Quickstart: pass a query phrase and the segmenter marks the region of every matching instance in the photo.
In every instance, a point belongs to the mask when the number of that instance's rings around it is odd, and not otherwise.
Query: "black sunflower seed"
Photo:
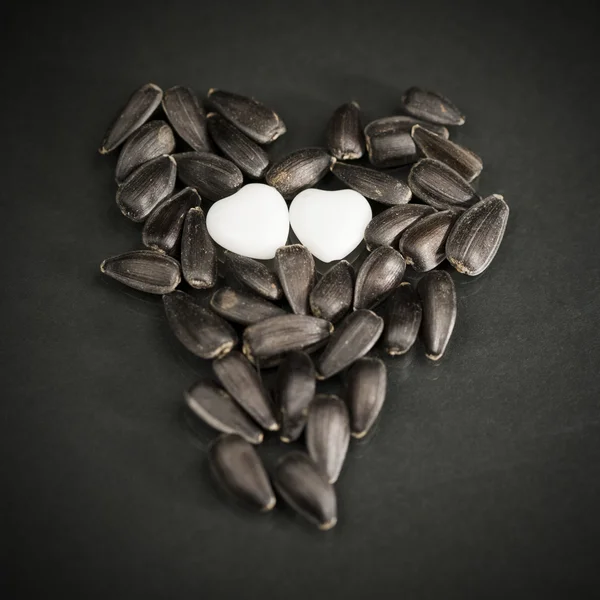
[[[275,269],[287,300],[295,314],[305,315],[310,313],[308,297],[315,283],[315,264],[312,254],[303,245],[297,244],[278,248],[275,255]]]
[[[291,198],[301,191],[313,186],[325,176],[334,160],[323,148],[305,148],[291,153],[271,166],[266,174],[266,182],[277,189],[286,199]]]
[[[371,250],[379,246],[394,246],[398,241],[403,232],[414,223],[427,215],[433,214],[436,210],[427,205],[409,204],[404,205],[394,206],[382,212],[372,219],[365,230],[365,241],[368,249]]]
[[[177,164],[179,177],[184,184],[197,189],[201,196],[213,201],[229,196],[239,189],[243,183],[243,176],[239,168],[232,161],[208,152],[188,152],[174,155]]]
[[[218,271],[217,264],[217,253],[215,245],[207,230],[204,212],[198,206],[189,210],[185,218],[182,235],[181,248],[181,262],[183,276],[189,285],[198,289],[205,289],[213,287],[217,280]]]
[[[365,150],[364,136],[361,123],[360,106],[355,102],[349,102],[338,107],[333,114],[327,126],[327,145],[330,152],[335,158],[342,160],[349,160],[361,158]]]
[[[282,458],[277,465],[273,479],[276,490],[282,498],[300,514],[309,521],[315,524],[322,530],[328,530],[335,526],[337,519],[337,503],[334,489],[309,456],[301,452],[291,452]]]
[[[256,260],[238,255],[232,252],[226,251],[225,256],[227,266],[236,279],[258,294],[270,300],[280,300],[283,296],[283,291],[276,274],[272,272],[262,263]]]
[[[249,325],[271,317],[287,314],[284,310],[278,306],[259,296],[250,292],[236,290],[229,287],[222,287],[213,293],[210,303],[212,309],[218,314],[229,321],[243,325]]]
[[[383,319],[369,310],[359,309],[348,315],[335,330],[317,363],[318,379],[326,379],[338,373],[369,352],[381,335],[384,325]]]
[[[269,157],[263,148],[249,138],[231,123],[217,113],[210,113],[208,117],[208,129],[212,139],[223,154],[239,167],[242,172],[252,178],[259,179],[263,177],[269,165]]]
[[[133,171],[118,188],[116,196],[116,201],[122,213],[131,220],[138,222],[144,221],[157,205],[173,191],[175,184],[177,168],[176,164],[171,156],[162,156],[142,164]]]
[[[279,425],[276,421],[270,399],[263,385],[258,372],[243,354],[237,351],[232,351],[225,356],[213,361],[213,370],[223,387],[254,420],[265,429],[273,431],[279,429]]]
[[[175,149],[175,140],[172,129],[164,121],[156,120],[145,124],[131,136],[123,146],[117,162],[115,178],[118,183],[123,182],[133,170],[144,163],[161,156],[170,154]]]
[[[107,154],[124,142],[129,136],[143,125],[152,115],[160,104],[163,96],[162,90],[156,84],[151,83],[143,86],[133,93],[119,115],[107,130],[103,141],[99,150],[100,154]]]
[[[354,285],[354,270],[351,264],[345,260],[341,260],[332,267],[324,274],[311,291],[309,298],[309,303],[312,314],[318,317],[323,318],[333,323],[338,321],[352,308]]]
[[[236,333],[226,321],[212,311],[201,306],[189,295],[181,291],[177,291],[162,297],[168,322],[172,331],[179,340],[188,350],[201,358],[212,359],[224,356],[237,344],[238,339]]]
[[[200,152],[206,152],[211,150],[204,112],[197,97],[191,89],[183,86],[175,86],[166,91],[162,103],[163,109],[169,121],[179,136],[194,150]]]
[[[408,179],[408,183],[414,195],[437,209],[443,210],[456,207],[466,208],[480,199],[479,195],[463,177],[447,165],[437,160],[426,158],[421,160],[411,168]]]
[[[420,280],[417,288],[422,304],[423,310],[422,325],[421,329],[427,357],[433,360],[439,360],[444,353],[454,328],[457,311],[457,303],[454,283],[450,275],[446,271],[435,270],[428,273]]]
[[[422,307],[417,293],[409,282],[403,282],[392,294],[387,302],[385,314],[385,325],[382,338],[385,351],[392,356],[405,354],[413,345],[417,337],[420,328],[422,317]]]
[[[103,261],[100,267],[101,272],[126,285],[137,290],[154,294],[167,294],[174,291],[181,281],[180,265],[176,260],[162,253],[149,250],[138,250],[112,257]]]
[[[309,407],[305,433],[307,448],[310,456],[327,478],[330,483],[335,483],[339,477],[347,452],[350,439],[350,421],[346,404],[336,395],[317,394]]]
[[[461,273],[473,276],[481,274],[489,265],[495,256],[503,239],[509,214],[509,208],[501,195],[491,195],[464,212],[458,219],[448,235],[445,251],[449,262]]]
[[[210,381],[199,381],[184,394],[187,405],[192,412],[211,427],[223,433],[236,434],[252,444],[262,443],[264,435],[260,429],[247,415],[225,390]]]
[[[402,103],[405,111],[412,116],[422,119],[428,122],[443,125],[461,125],[465,123],[465,118],[459,110],[450,100],[435,92],[424,90],[418,87],[412,87],[406,91],[402,97]]]
[[[144,224],[142,235],[143,244],[147,247],[162,250],[167,253],[173,253],[178,244],[186,215],[190,208],[200,205],[201,199],[197,192],[190,187],[185,189],[161,202],[151,213]]]
[[[386,298],[393,289],[399,286],[405,271],[406,262],[399,252],[388,246],[380,246],[370,253],[361,266],[357,274],[354,293],[354,309],[369,309],[373,308]]]
[[[316,386],[316,376],[313,363],[307,352],[293,351],[285,355],[278,369],[276,387],[277,400],[281,415],[281,440],[287,443],[294,441],[299,438],[305,426],[309,404],[314,398]]]
[[[269,144],[286,132],[285,124],[274,111],[254,99],[237,94],[220,90],[212,89],[208,92],[207,102],[212,109],[223,116],[251,139],[260,144]]]
[[[387,371],[385,365],[379,358],[365,357],[356,361],[348,370],[346,382],[347,396],[350,414],[350,419],[352,436],[358,439],[363,438],[373,426],[380,412],[386,397],[387,383]]]

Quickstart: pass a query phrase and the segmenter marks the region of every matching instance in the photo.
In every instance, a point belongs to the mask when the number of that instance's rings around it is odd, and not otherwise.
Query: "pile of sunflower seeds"
[[[354,101],[340,106],[333,114],[326,129],[327,148],[302,148],[272,164],[265,147],[287,131],[283,121],[274,111],[254,99],[212,88],[203,104],[189,88],[178,86],[165,91],[150,83],[134,93],[107,132],[99,152],[105,154],[121,147],[116,167],[117,203],[126,218],[143,223],[143,249],[108,258],[101,264],[101,272],[139,291],[162,295],[166,317],[174,335],[192,354],[212,362],[215,380],[201,380],[184,393],[190,412],[222,434],[211,446],[209,460],[216,480],[239,501],[264,512],[277,504],[272,484],[280,497],[321,529],[333,528],[337,520],[335,484],[342,468],[351,436],[363,438],[373,426],[385,401],[387,376],[385,362],[367,353],[380,341],[390,357],[407,353],[420,333],[428,358],[441,359],[453,332],[457,310],[455,286],[448,271],[435,269],[446,259],[458,272],[476,277],[487,268],[497,252],[505,231],[509,210],[501,195],[482,198],[471,184],[482,172],[482,161],[474,152],[450,140],[448,127],[463,125],[465,118],[451,101],[436,93],[413,87],[401,97],[405,115],[381,118],[362,128],[360,107]],[[343,184],[379,204],[390,205],[367,225],[364,238],[369,253],[356,272],[348,261],[340,260],[318,279],[312,254],[302,245],[288,245],[277,249],[273,270],[262,262],[225,251],[225,266],[238,285],[219,287],[218,250],[207,231],[201,200],[215,201],[235,193],[247,179],[263,179],[288,199],[321,180],[331,171]],[[278,431],[282,442],[296,442],[304,432],[306,451],[287,452],[269,477],[255,448],[263,441],[264,431]],[[317,393],[317,382],[344,373],[344,397]],[[182,280],[193,289],[215,289],[208,307],[180,287]],[[278,368],[273,401],[263,382],[262,370]],[[412,164],[407,183],[383,170]],[[407,265],[423,275],[415,289],[404,277]],[[366,155],[371,166],[348,164]],[[175,153],[176,144],[185,143],[185,152]],[[149,119],[162,110],[163,119]],[[176,190],[177,180],[186,187]]]

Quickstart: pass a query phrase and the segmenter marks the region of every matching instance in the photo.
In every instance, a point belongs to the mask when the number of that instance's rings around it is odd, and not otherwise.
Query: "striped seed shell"
[[[509,208],[501,195],[493,195],[486,198],[463,213],[456,222],[450,233],[446,242],[446,255],[451,264],[460,272],[472,276],[478,275],[486,269],[496,255],[504,235],[509,214]]]
[[[243,173],[254,179],[259,179],[263,177],[269,165],[269,158],[264,149],[248,137],[218,113],[212,113],[208,115],[208,129],[212,139],[224,155],[240,168]]]
[[[379,415],[386,397],[387,383],[387,372],[385,364],[380,359],[371,357],[364,357],[355,362],[348,371],[346,381],[347,398],[350,414],[350,423],[352,436],[358,439],[362,438],[369,432]]]
[[[117,183],[123,182],[133,170],[144,163],[161,156],[171,154],[175,147],[175,139],[171,127],[162,120],[154,120],[145,124],[128,139],[120,152],[115,175]]]
[[[234,350],[223,357],[213,361],[213,370],[223,387],[242,408],[263,428],[272,431],[278,430],[279,426],[273,412],[273,408],[268,394],[262,383],[259,373],[242,353]]]
[[[335,490],[308,455],[302,452],[291,452],[284,456],[278,463],[274,473],[273,482],[278,493],[289,505],[310,522],[315,524],[322,530],[328,530],[335,526],[337,519],[337,504]]]
[[[176,260],[161,253],[149,250],[139,250],[129,252],[109,258],[103,261],[100,267],[101,272],[118,281],[134,289],[144,292],[155,294],[167,294],[174,291],[181,281],[180,265]]]
[[[441,358],[445,351],[455,325],[457,310],[457,301],[454,283],[450,275],[446,271],[435,270],[426,274],[419,282],[417,289],[422,303],[423,311],[421,331],[427,357],[434,361]]]
[[[370,309],[375,307],[389,295],[391,291],[400,285],[405,271],[406,263],[401,254],[393,248],[386,246],[380,246],[371,252],[360,267],[357,274],[354,293],[354,309]]]
[[[371,250],[379,246],[394,246],[398,241],[405,230],[420,219],[435,212],[435,209],[427,205],[409,204],[394,206],[382,212],[371,220],[366,229],[364,237],[368,249]]]
[[[276,499],[268,475],[258,454],[252,445],[236,434],[226,434],[219,437],[211,446],[209,452],[209,458],[211,470],[217,482],[229,493],[248,507],[264,512],[272,509],[276,503]]]
[[[116,148],[125,141],[128,137],[142,126],[152,115],[160,104],[163,96],[162,90],[155,84],[149,83],[136,90],[129,99],[127,103],[122,109],[119,115],[109,127],[102,142],[99,152],[102,154],[107,154]]]
[[[324,274],[311,291],[309,298],[310,309],[313,315],[327,320],[333,323],[339,321],[352,308],[354,285],[354,270],[351,264],[345,260],[340,260]]]
[[[251,444],[258,444],[263,441],[264,435],[260,429],[247,415],[225,390],[210,381],[199,381],[184,393],[186,403],[191,411],[211,427],[221,432],[229,434],[237,434]]]
[[[249,325],[271,317],[287,314],[282,308],[253,293],[234,289],[229,287],[222,287],[215,291],[212,296],[210,303],[212,309],[218,314],[230,322],[237,323],[243,325]]]
[[[243,185],[243,175],[237,166],[227,159],[208,152],[187,152],[174,155],[177,164],[179,177],[184,184],[197,189],[201,196],[213,201],[221,199],[232,194]]]
[[[188,350],[201,358],[212,359],[224,356],[237,344],[238,339],[235,332],[228,323],[212,311],[198,304],[193,297],[181,291],[177,291],[162,297],[168,322],[172,331],[179,340]]]
[[[169,121],[179,136],[194,150],[200,152],[207,152],[212,151],[207,131],[206,120],[203,109],[197,97],[190,88],[182,86],[176,86],[166,90],[162,103],[163,109]]]
[[[422,315],[422,306],[418,295],[409,282],[403,282],[392,294],[387,301],[384,320],[385,324],[382,338],[385,351],[392,356],[402,355],[409,351],[416,340],[421,325]]]
[[[308,453],[331,484],[335,483],[339,477],[347,452],[350,439],[350,421],[347,406],[337,395],[317,394],[309,407],[305,434]]]
[[[239,282],[243,284],[256,293],[270,300],[280,300],[283,296],[283,291],[276,274],[272,272],[262,263],[256,260],[236,254],[226,250],[225,255],[226,263],[229,269]]]
[[[417,87],[411,87],[402,95],[402,104],[405,111],[409,114],[430,123],[445,125],[461,125],[465,123],[465,117],[455,105],[447,98],[438,93]]]
[[[331,165],[335,160],[322,148],[305,148],[291,153],[273,164],[266,173],[266,183],[274,187],[287,199],[294,197],[297,193],[318,183],[327,173]]]
[[[180,192],[164,200],[154,209],[145,222],[142,233],[142,240],[144,245],[150,248],[162,250],[167,253],[172,253],[176,250],[181,234],[184,222],[189,209],[200,205],[201,199],[197,192],[191,188],[186,188]]]
[[[330,170],[338,179],[367,198],[386,205],[400,205],[408,203],[412,197],[412,193],[407,184],[389,174],[366,167],[346,164],[338,161],[331,165]]]
[[[480,200],[479,195],[465,179],[446,164],[434,159],[424,158],[412,167],[408,179],[408,183],[414,195],[435,208],[441,210],[457,207],[465,208]]]
[[[260,144],[269,144],[286,132],[286,126],[279,116],[271,109],[254,99],[230,92],[214,89],[208,91],[207,102],[212,110],[220,114],[234,125],[252,140]]]
[[[364,136],[361,123],[360,107],[358,103],[353,101],[342,105],[335,110],[327,126],[327,144],[329,151],[336,159],[345,160],[351,160],[360,158],[364,155],[365,147]]]
[[[383,319],[369,310],[359,309],[348,315],[335,330],[323,352],[317,362],[318,379],[326,379],[338,373],[369,352],[381,335],[384,325]]]
[[[216,247],[207,230],[204,212],[198,207],[193,207],[188,212],[184,220],[181,245],[181,261],[183,276],[190,286],[197,289],[205,289],[213,287],[217,281],[218,272]]]
[[[309,295],[314,285],[315,279],[315,265],[313,257],[309,250],[301,244],[295,244],[278,248],[275,255],[275,269],[287,300],[295,314],[306,315],[310,313],[309,300]]]
[[[281,440],[287,443],[297,440],[303,431],[307,417],[309,405],[314,398],[316,386],[316,377],[314,365],[310,357],[307,353],[299,351],[293,351],[285,355],[279,366],[277,374],[276,387],[277,401],[280,409],[281,421]]]

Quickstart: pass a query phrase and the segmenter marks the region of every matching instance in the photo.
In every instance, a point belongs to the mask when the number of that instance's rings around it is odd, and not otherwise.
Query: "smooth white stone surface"
[[[365,229],[372,218],[372,212],[369,202],[359,193],[353,190],[328,191],[315,189],[308,189],[299,193],[291,203],[289,211],[290,224],[295,234],[302,244],[306,246],[315,257],[324,262],[329,262],[342,259],[355,249],[362,241]]]
[[[247,257],[266,260],[274,258],[276,249],[286,244],[289,232],[289,216],[287,204],[281,194],[274,188],[268,185],[259,183],[252,183],[244,186],[233,195],[218,201],[209,209],[206,219],[207,228],[210,235],[215,242],[228,250]]]

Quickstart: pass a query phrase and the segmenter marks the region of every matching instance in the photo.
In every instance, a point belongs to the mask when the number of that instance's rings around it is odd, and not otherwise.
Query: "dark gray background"
[[[5,8],[0,39],[2,46],[2,325],[1,494],[4,597],[145,598],[360,598],[506,598],[591,597],[600,582],[600,504],[599,265],[598,45],[593,3],[331,2],[201,2],[29,3]],[[188,84],[201,93],[213,86],[254,95],[280,111],[290,131],[273,150],[274,154],[322,142],[323,126],[339,103],[357,98],[369,119],[397,112],[401,91],[416,84],[443,91],[465,111],[468,122],[456,137],[484,156],[483,193],[503,193],[512,210],[506,237],[492,268],[476,282],[457,277],[460,316],[446,358],[434,367],[419,356],[390,365],[390,390],[376,434],[365,444],[354,444],[339,484],[340,525],[327,534],[318,533],[284,508],[262,517],[231,509],[212,488],[205,469],[205,449],[212,435],[205,427],[195,439],[181,417],[181,391],[208,367],[181,350],[165,325],[161,304],[103,279],[97,267],[103,258],[139,246],[139,227],[121,217],[114,202],[113,159],[96,153],[107,123],[134,88],[150,80],[163,86]],[[268,443],[265,456],[271,462],[281,448]]]

